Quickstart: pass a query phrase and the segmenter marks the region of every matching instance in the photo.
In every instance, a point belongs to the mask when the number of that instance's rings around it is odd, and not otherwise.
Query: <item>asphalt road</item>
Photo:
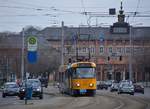
[[[19,98],[17,97],[8,97],[4,98],[0,97],[0,109],[78,109],[76,108],[81,109],[150,109],[150,98],[145,97],[145,95],[141,94],[135,94],[135,96],[124,94],[118,95],[116,92],[112,93],[107,90],[108,91],[102,90],[98,90],[96,96],[94,97],[88,97],[84,96],[80,97],[73,97],[65,95],[57,94],[59,93],[55,94],[57,92],[55,91],[54,91],[49,94],[48,93],[44,95],[44,99],[42,100],[37,99],[39,98],[34,98],[31,100],[29,100],[27,105],[24,104],[24,100],[19,100]]]
[[[7,96],[4,98],[2,98],[1,94],[2,95],[0,91],[0,109],[4,108],[2,107],[6,108],[4,107],[15,106],[20,105],[20,106],[25,104],[25,100],[20,100],[19,97],[15,96]],[[44,94],[44,98],[45,99],[41,100],[37,97],[38,98],[35,97],[31,99],[33,100],[29,100],[26,102],[30,105],[42,104],[44,102],[48,101],[52,98],[54,97],[51,95]],[[13,109],[12,107],[11,109]]]

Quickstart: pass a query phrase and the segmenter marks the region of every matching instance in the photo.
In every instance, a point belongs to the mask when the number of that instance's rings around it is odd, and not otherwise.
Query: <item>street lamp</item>
[[[132,28],[130,24],[130,30],[129,34],[130,32],[129,37],[129,42],[130,48],[129,61],[129,80],[132,81],[132,73],[133,75],[132,70]]]
[[[64,65],[64,22],[62,20],[61,26],[62,24],[62,28],[61,39],[61,65]]]
[[[21,61],[21,78],[23,82],[24,79],[24,38],[25,34],[24,33],[24,29],[23,27],[22,34],[22,48]]]

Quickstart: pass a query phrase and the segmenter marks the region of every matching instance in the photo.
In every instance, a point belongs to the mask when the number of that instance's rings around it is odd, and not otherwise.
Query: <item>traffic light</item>
[[[68,60],[68,63],[72,63],[72,59],[70,57]]]
[[[108,59],[109,62],[110,58],[109,55],[107,59]]]

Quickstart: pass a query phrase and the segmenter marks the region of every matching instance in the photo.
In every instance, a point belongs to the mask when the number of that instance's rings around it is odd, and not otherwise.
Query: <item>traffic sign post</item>
[[[34,36],[29,36],[28,39],[28,48],[27,46],[28,54],[28,60],[31,64],[36,63],[37,59],[37,38]]]
[[[37,38],[34,36],[29,36],[27,40],[27,49],[28,51],[27,58],[29,62],[29,63],[33,64],[37,62]],[[28,88],[27,87],[27,78],[25,78],[25,92],[26,90],[25,96],[26,94],[25,100],[25,104],[27,104],[27,96],[28,98],[27,92]]]
[[[28,61],[32,64],[37,62],[37,52],[35,51],[28,51]]]
[[[29,37],[28,38],[28,49],[27,47],[28,51],[37,51],[37,38],[35,36],[31,36]]]

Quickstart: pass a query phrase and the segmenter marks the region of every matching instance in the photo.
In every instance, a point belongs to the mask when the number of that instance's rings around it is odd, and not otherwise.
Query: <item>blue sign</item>
[[[31,63],[32,64],[37,62],[37,52],[35,51],[28,51],[28,59],[29,63]]]

